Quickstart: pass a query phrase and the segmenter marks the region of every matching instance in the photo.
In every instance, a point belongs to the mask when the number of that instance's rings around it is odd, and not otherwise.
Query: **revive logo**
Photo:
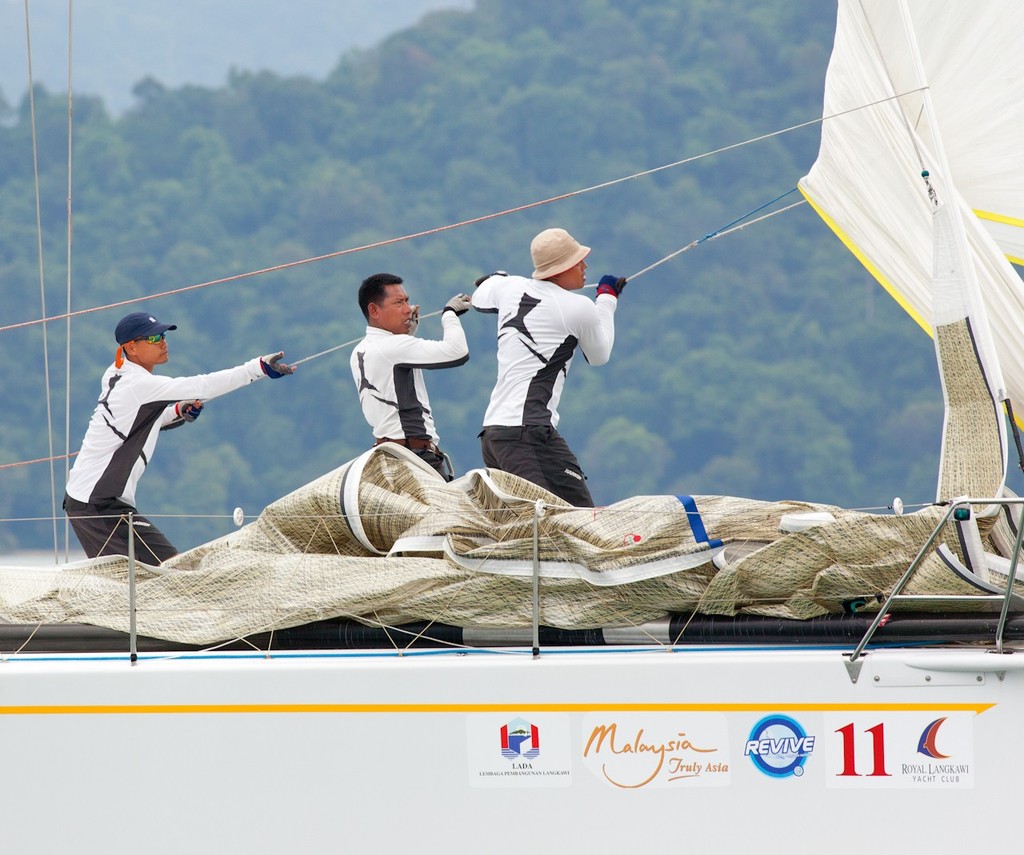
[[[785,715],[775,714],[766,717],[757,722],[752,729],[744,748],[744,754],[750,758],[757,769],[767,776],[774,778],[801,777],[804,773],[804,766],[807,759],[814,751],[816,738],[808,735],[797,721]]]

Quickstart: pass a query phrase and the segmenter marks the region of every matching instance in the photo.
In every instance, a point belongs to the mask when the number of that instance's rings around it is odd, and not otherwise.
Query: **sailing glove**
[[[441,313],[449,311],[455,312],[456,316],[460,316],[468,311],[472,306],[471,299],[468,295],[462,294],[457,294],[448,301]]]
[[[616,277],[613,275],[604,275],[599,281],[597,291],[597,295],[608,294],[618,298],[627,283],[627,279],[623,277]]]
[[[412,307],[412,315],[411,313],[409,328],[407,334],[411,336],[415,335],[417,331],[419,322],[419,305],[417,305]]]
[[[478,278],[474,281],[474,287],[478,287],[485,281],[490,278],[494,276],[506,276],[509,274],[505,271],[499,271],[501,270],[488,274],[487,274]]]
[[[295,366],[288,365],[280,361],[284,355],[283,351],[267,355],[260,357],[260,367],[266,375],[272,379],[276,379],[286,375],[293,374],[296,370]]]
[[[186,422],[192,422],[196,420],[202,412],[203,404],[202,400],[191,400],[178,402],[175,406],[175,415]]]

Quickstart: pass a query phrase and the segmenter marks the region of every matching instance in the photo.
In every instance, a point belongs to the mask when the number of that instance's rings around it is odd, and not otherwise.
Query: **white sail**
[[[917,0],[902,4],[885,0],[840,0],[835,45],[827,74],[820,155],[800,185],[801,191],[834,231],[908,313],[929,333],[961,311],[974,319],[970,330],[993,399],[1024,403],[1024,287],[1008,259],[1024,264],[1024,146],[1020,146],[1020,128],[1024,127],[1024,78],[1018,61],[1024,46],[1024,4],[1011,0],[986,0],[979,4]],[[968,287],[957,308],[946,299],[937,305],[933,281],[935,201],[928,196],[930,186],[956,216],[953,231],[962,243],[962,276]]]

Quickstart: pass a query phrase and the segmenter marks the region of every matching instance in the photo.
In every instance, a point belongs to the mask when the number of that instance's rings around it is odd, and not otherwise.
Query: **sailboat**
[[[1024,389],[1024,363],[1014,347],[1024,313],[1020,279],[1008,261],[1024,257],[1024,193],[1015,61],[1024,23],[1019,3],[993,0],[979,7],[922,0],[839,0],[834,51],[826,79],[820,153],[799,188],[836,234],[934,339],[946,406],[936,503],[913,513],[869,514],[816,503],[759,501],[725,496],[638,496],[604,508],[578,509],[507,473],[476,469],[449,485],[401,447],[380,446],[268,506],[254,522],[156,567],[113,556],[52,569],[0,567],[0,635],[19,650],[0,661],[0,723],[7,747],[1,795],[42,794],[5,822],[4,839],[23,849],[46,837],[58,851],[101,840],[107,850],[250,852],[297,845],[468,851],[652,849],[666,845],[852,852],[866,845],[855,819],[869,819],[892,847],[945,850],[1005,844],[1004,814],[1013,807],[1015,725],[1024,709],[1024,659],[1013,652],[1024,632],[1021,501],[1005,487],[1013,403]],[[988,140],[1005,140],[996,171]]]

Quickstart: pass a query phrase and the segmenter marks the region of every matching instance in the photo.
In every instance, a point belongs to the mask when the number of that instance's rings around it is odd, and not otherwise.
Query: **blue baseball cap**
[[[171,324],[164,324],[160,322],[153,316],[144,312],[137,312],[128,315],[121,319],[116,326],[115,335],[116,342],[121,345],[136,339],[148,336],[161,334],[169,330],[176,330],[178,326]]]

